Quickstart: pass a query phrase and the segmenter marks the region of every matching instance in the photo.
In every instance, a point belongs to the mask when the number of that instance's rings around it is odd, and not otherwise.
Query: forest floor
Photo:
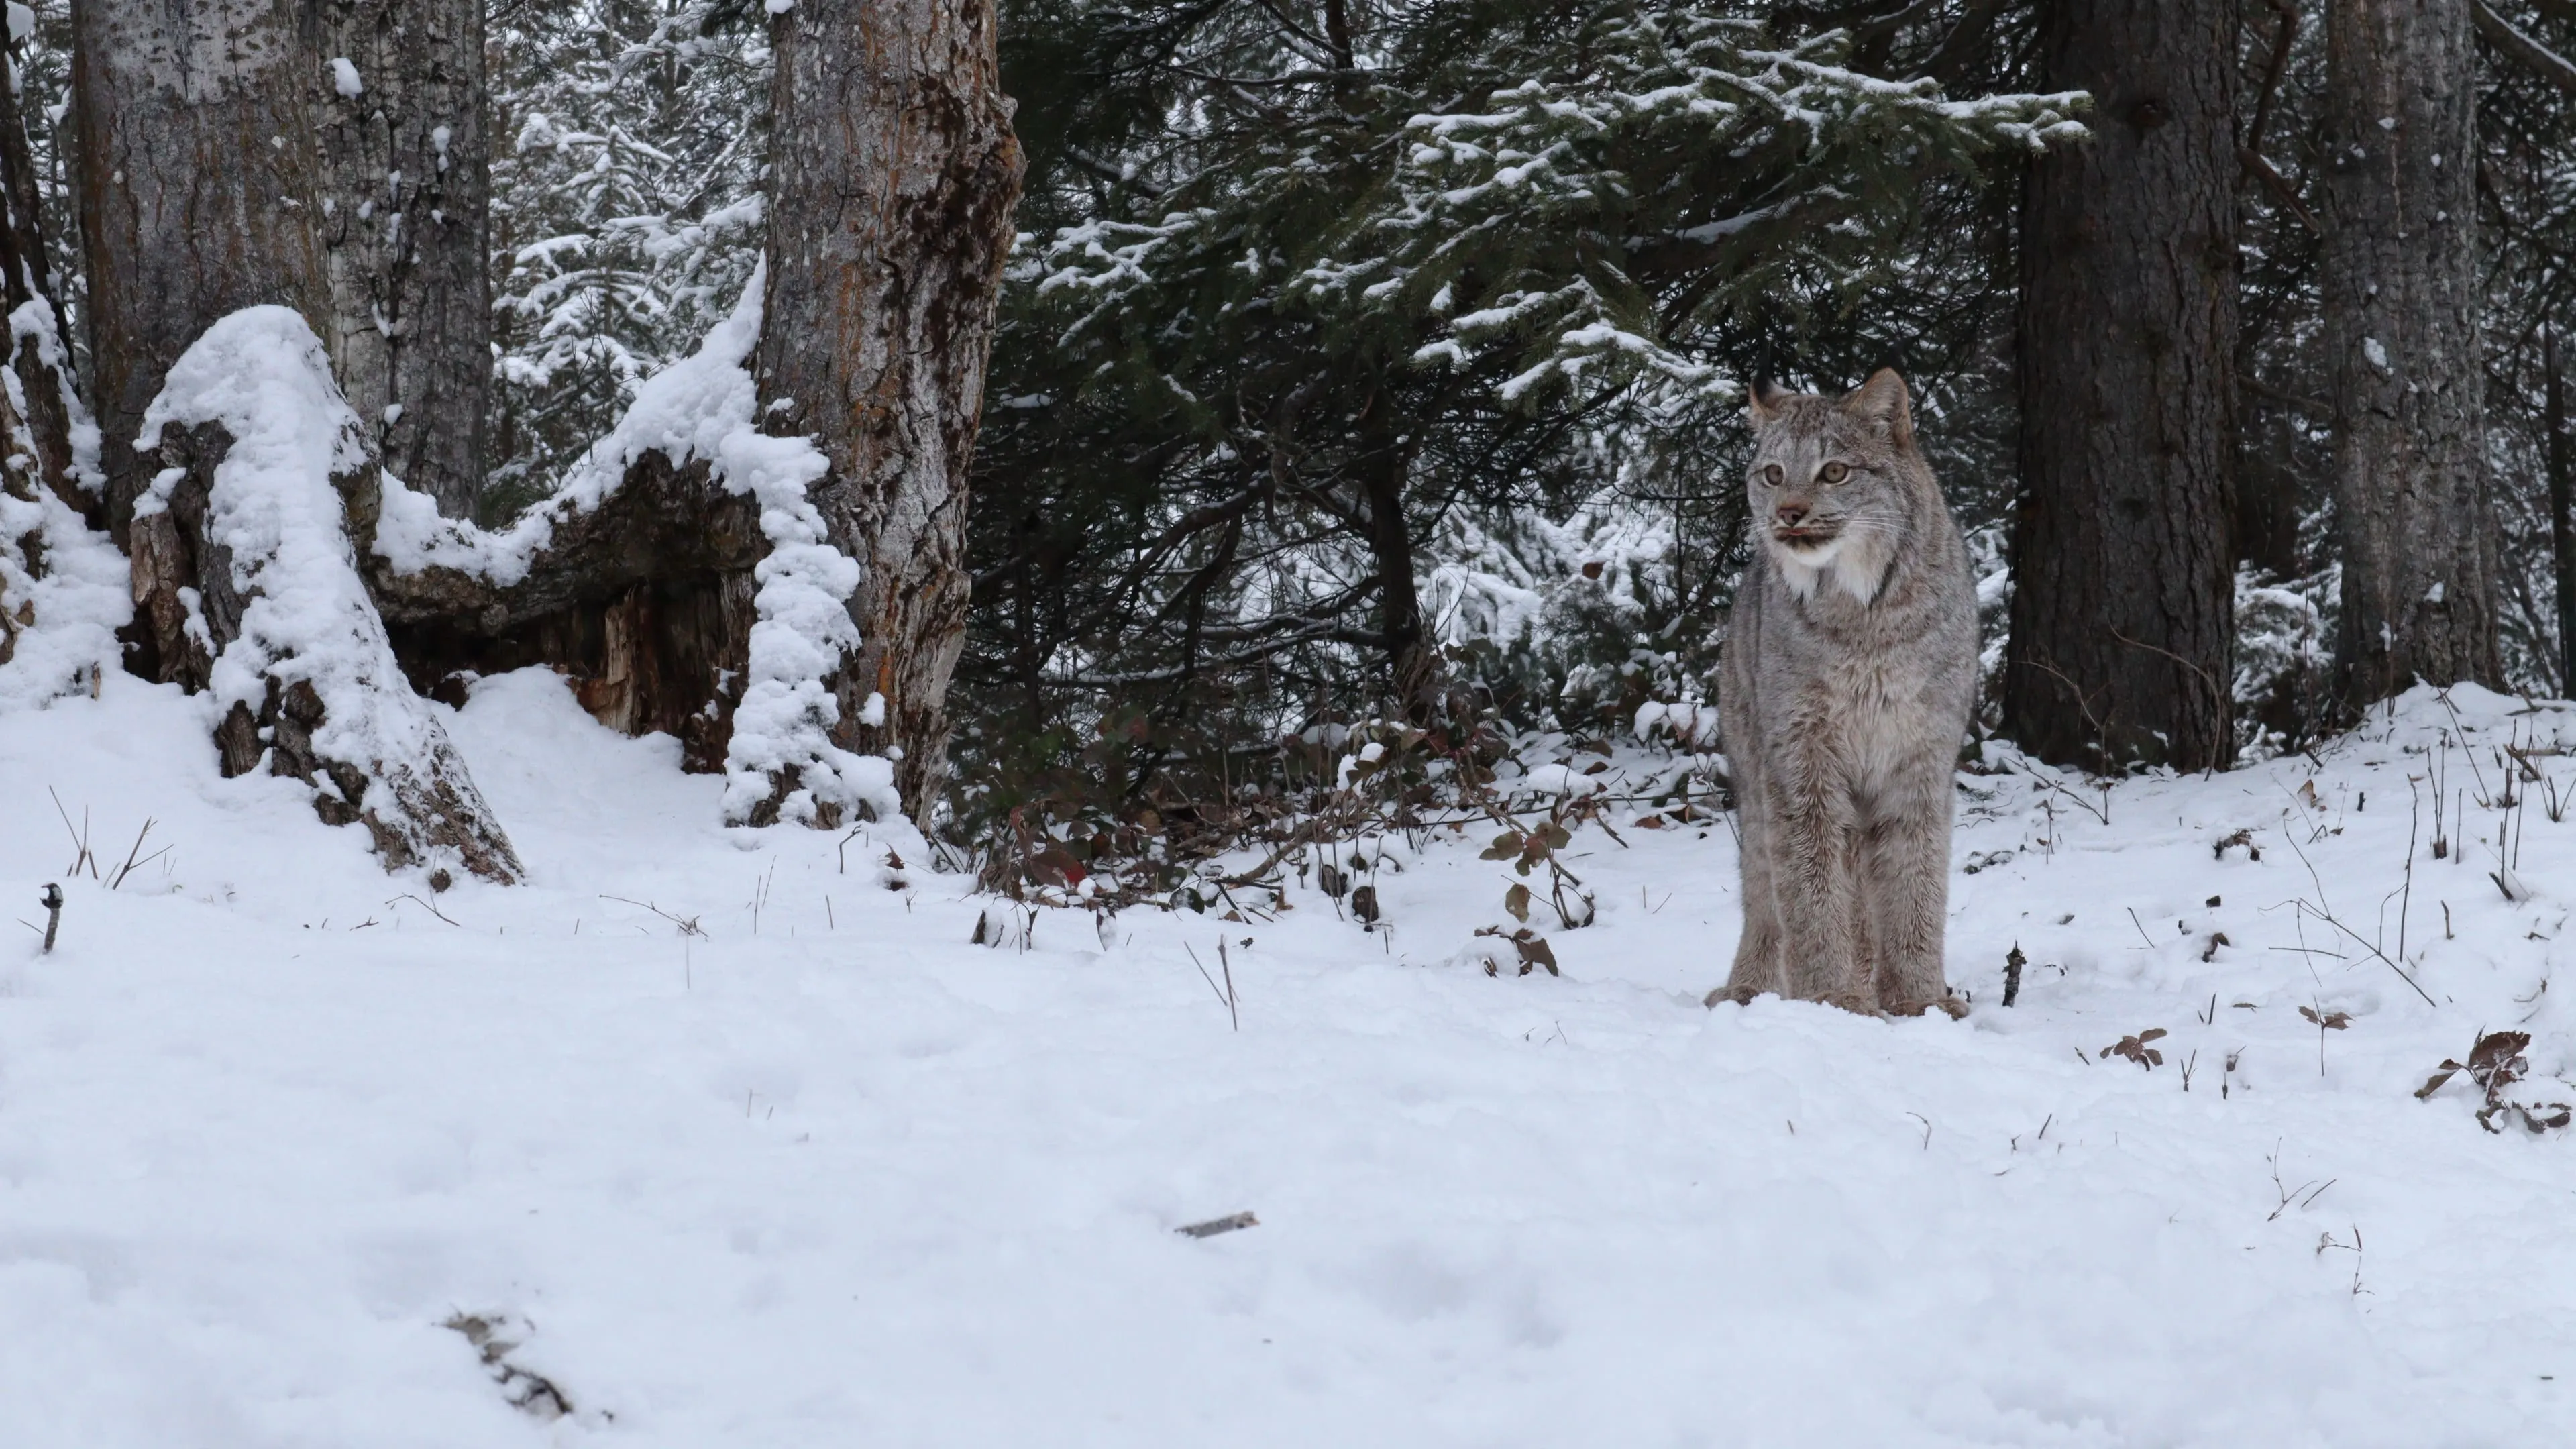
[[[1737,936],[1734,842],[1727,827],[1581,829],[1562,853],[1598,894],[1596,925],[1547,931],[1563,977],[1480,969],[1511,873],[1478,855],[1492,831],[1382,842],[1380,931],[1307,883],[1250,920],[1165,912],[1040,912],[1029,950],[970,945],[981,905],[899,826],[858,837],[717,826],[718,780],[679,774],[676,745],[602,731],[548,674],[488,679],[450,727],[535,879],[514,890],[383,875],[356,830],[317,825],[297,786],[217,778],[201,701],[131,680],[0,724],[0,914],[41,925],[45,882],[67,893],[57,950],[9,922],[0,954],[0,1444],[16,1449],[214,1446],[785,1445],[2485,1445],[2562,1442],[2576,1401],[2576,1129],[2531,1130],[2576,1096],[2569,922],[2576,830],[2547,813],[2576,786],[2576,759],[2543,753],[2504,810],[2505,745],[2576,745],[2569,706],[2420,690],[2331,747],[2211,777],[2140,779],[2103,793],[2017,765],[1963,778],[1948,962],[1969,1017],[1882,1021],[1774,999],[1705,1009]],[[2496,1029],[2530,1033],[2528,1072],[2484,1130],[2469,1073],[2418,1101],[2429,1074]],[[1174,1229],[1243,1210],[1259,1224],[1202,1240]],[[2028,960],[2016,1006],[1999,999],[2013,948]],[[66,871],[84,822],[100,876]]]

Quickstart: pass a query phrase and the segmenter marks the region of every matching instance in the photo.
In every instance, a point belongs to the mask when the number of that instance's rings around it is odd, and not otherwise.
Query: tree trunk
[[[322,168],[320,229],[328,252],[333,325],[325,334],[344,393],[372,429],[383,465],[451,517],[471,517],[481,491],[492,368],[489,281],[489,166],[485,113],[483,0],[316,0],[324,72],[318,110]]]
[[[2239,410],[2240,443],[2237,452],[2235,530],[2237,562],[2278,581],[2302,575],[2299,529],[2300,488],[2295,449],[2297,417],[2286,405],[2265,404]],[[2250,366],[2250,360],[2240,359],[2240,365]]]
[[[2342,570],[2336,692],[2347,716],[2417,681],[2503,683],[2495,610],[2499,541],[2485,475],[2474,199],[2476,66],[2468,0],[2332,0],[2328,8],[2323,284],[2325,338],[2336,419],[2333,469]]]
[[[101,430],[109,526],[127,544],[135,502],[159,465],[133,450],[143,416],[172,364],[213,321],[247,306],[275,303],[291,306],[319,325],[331,315],[315,215],[310,100],[318,66],[299,36],[292,0],[86,0],[75,10],[74,108],[80,134],[76,181],[88,276],[93,401]],[[173,678],[152,640],[143,640],[139,671],[152,678]]]
[[[79,479],[72,451],[73,421],[81,406],[69,372],[71,351],[45,246],[39,186],[20,107],[10,104],[0,122],[0,198],[6,205],[6,227],[0,234],[0,292],[12,317],[9,364],[18,376],[24,398],[23,423],[41,481],[93,527],[104,525],[104,498],[82,484],[96,485],[97,478]],[[24,64],[24,47],[12,34],[8,47],[11,65]],[[42,301],[41,314],[26,314],[23,329],[17,320],[29,303]]]
[[[836,745],[891,757],[905,811],[925,821],[943,778],[948,727],[944,694],[963,640],[970,582],[963,563],[968,464],[977,427],[995,303],[1023,166],[999,84],[991,0],[804,0],[776,16],[768,289],[755,368],[765,432],[809,436],[830,466],[811,494],[835,547],[861,564],[862,578],[848,605],[862,643],[831,678]]]
[[[2235,6],[2228,0],[2075,0],[2044,8],[2041,43],[2047,89],[2088,89],[2098,98],[2091,142],[2032,159],[2023,203],[2018,357],[2024,490],[2013,539],[2015,586],[2003,697],[2007,731],[2041,759],[2112,769],[2143,762],[2190,770],[2226,764],[2232,753],[2231,706],[2235,300]]]
[[[311,134],[314,90],[327,73],[300,27],[298,0],[87,0],[75,10],[74,102],[82,138],[78,174],[108,522],[131,559],[136,617],[129,666],[198,692],[220,685],[234,702],[216,733],[225,775],[259,767],[312,784],[317,811],[328,823],[365,823],[389,869],[446,857],[491,880],[516,880],[521,867],[435,719],[402,682],[378,615],[359,578],[354,540],[371,538],[382,495],[374,456],[361,446],[316,343],[333,314],[316,220],[318,159]],[[313,601],[292,615],[262,606],[290,587]],[[335,625],[326,646],[298,624],[326,614]],[[236,441],[286,450],[232,458]]]
[[[2543,329],[2545,386],[2544,425],[2559,654],[2559,691],[2561,698],[2576,696],[2576,437],[2571,437],[2566,387],[2554,324]]]

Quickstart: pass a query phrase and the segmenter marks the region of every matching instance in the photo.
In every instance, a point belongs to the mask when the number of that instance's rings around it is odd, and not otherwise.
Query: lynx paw
[[[1721,1003],[1731,1001],[1739,1005],[1745,1005],[1762,992],[1754,988],[1728,985],[1713,989],[1704,1000],[1704,1006],[1712,1009]]]
[[[1969,1007],[1955,996],[1945,995],[1939,999],[1931,1001],[1904,1001],[1891,1003],[1885,1008],[1889,1015],[1913,1017],[1923,1015],[1927,1010],[1938,1009],[1954,1019],[1963,1019],[1968,1015]]]
[[[1874,993],[1847,990],[1828,993],[1818,999],[1824,1004],[1837,1007],[1863,1016],[1877,1016],[1882,1011]]]

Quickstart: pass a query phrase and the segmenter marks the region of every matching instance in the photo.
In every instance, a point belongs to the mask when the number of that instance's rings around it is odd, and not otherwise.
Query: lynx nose
[[[1795,527],[1807,516],[1809,509],[1803,505],[1787,504],[1776,508],[1776,518],[1782,527]]]

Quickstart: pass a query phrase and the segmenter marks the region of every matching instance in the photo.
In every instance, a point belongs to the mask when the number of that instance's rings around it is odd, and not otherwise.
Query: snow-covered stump
[[[602,667],[575,687],[593,716],[632,734],[662,727],[681,737],[688,766],[727,775],[723,809],[729,824],[834,826],[858,815],[890,816],[900,810],[892,762],[841,745],[849,727],[882,725],[882,705],[845,716],[832,684],[863,645],[849,602],[862,583],[860,565],[835,545],[813,494],[830,464],[809,439],[763,434],[750,360],[763,329],[764,268],[696,352],[646,381],[620,422],[571,470],[551,498],[499,532],[439,514],[433,500],[387,475],[367,566],[374,594],[398,623],[416,675],[459,669],[492,672],[537,663]]]
[[[134,594],[172,678],[214,697],[223,774],[236,777],[262,767],[313,786],[317,815],[330,824],[364,823],[387,869],[452,863],[492,881],[516,882],[523,869],[433,712],[405,678],[359,571],[350,534],[371,523],[379,495],[379,472],[309,323],[292,308],[260,305],[224,317],[186,350],[145,412],[135,448],[162,463],[136,501],[130,539]]]

